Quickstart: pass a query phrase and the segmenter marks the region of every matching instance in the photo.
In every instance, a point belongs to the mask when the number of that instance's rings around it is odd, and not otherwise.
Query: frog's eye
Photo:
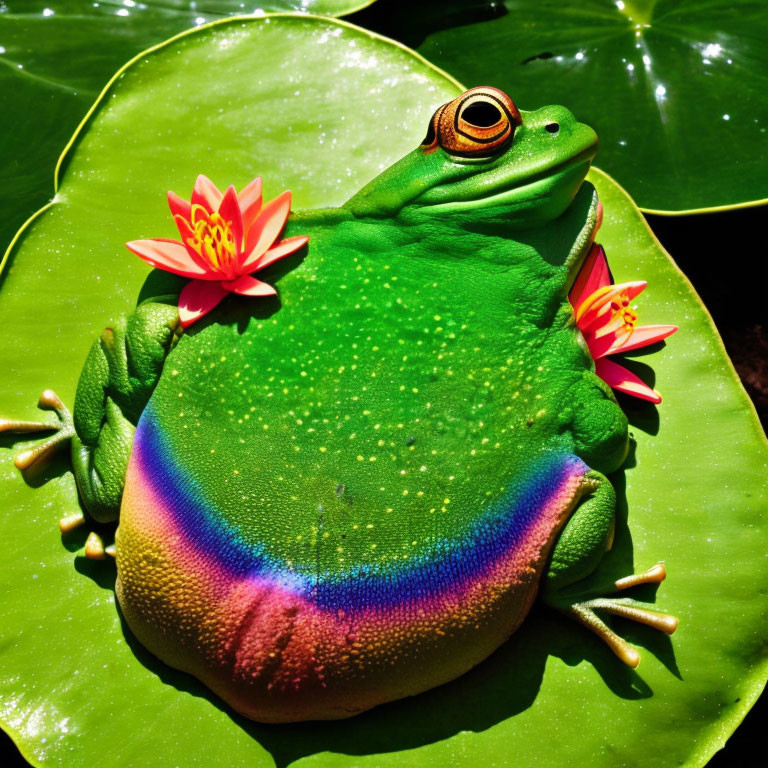
[[[431,118],[428,126],[427,133],[420,146],[428,153],[432,152],[437,149],[438,145],[437,140],[437,126],[441,112],[444,110],[446,105],[443,105],[437,109]]]
[[[522,121],[520,114],[513,102],[503,91],[490,87],[480,87],[472,89],[453,101],[443,106],[435,113],[428,136],[434,132],[434,141],[449,154],[461,157],[481,158],[494,156],[508,146],[512,139],[515,129]]]

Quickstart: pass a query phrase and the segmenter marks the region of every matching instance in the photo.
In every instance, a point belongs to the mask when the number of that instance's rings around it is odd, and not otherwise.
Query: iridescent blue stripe
[[[243,542],[234,528],[221,516],[207,499],[204,489],[174,459],[169,440],[165,438],[150,405],[144,412],[137,428],[133,449],[139,460],[144,480],[163,500],[178,527],[185,532],[189,544],[228,572],[232,578],[264,577],[283,587],[314,601],[321,608],[351,611],[369,608],[385,608],[421,598],[434,597],[444,590],[454,590],[469,579],[482,580],[499,559],[522,543],[551,501],[569,480],[589,470],[578,457],[566,454],[543,454],[533,467],[529,478],[470,525],[464,535],[436,540],[430,552],[393,565],[380,563],[353,567],[344,573],[308,574],[289,571],[281,559],[269,554],[263,546]]]

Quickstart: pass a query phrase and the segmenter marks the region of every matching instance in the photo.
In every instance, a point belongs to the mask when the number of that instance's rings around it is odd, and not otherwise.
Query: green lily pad
[[[593,635],[542,607],[535,610],[518,633],[488,661],[453,683],[346,721],[272,727],[236,717],[194,679],[169,669],[141,648],[121,623],[112,591],[114,566],[75,558],[78,536],[61,541],[55,521],[78,507],[75,485],[64,458],[22,481],[12,464],[10,439],[0,441],[0,487],[3,493],[0,586],[5,611],[0,636],[0,722],[35,765],[185,765],[363,767],[513,765],[702,765],[727,738],[758,694],[768,674],[763,617],[767,606],[765,440],[707,314],[689,285],[654,238],[626,193],[605,175],[591,172],[607,211],[601,235],[618,280],[643,276],[651,284],[638,302],[643,322],[678,322],[683,330],[662,350],[634,363],[652,365],[665,401],[659,408],[627,401],[637,445],[626,470],[613,479],[627,501],[604,577],[665,558],[671,575],[659,593],[659,604],[682,619],[672,642],[651,630],[622,626],[622,633],[645,650],[637,673],[623,667]],[[20,418],[36,418],[34,403],[41,388],[52,386],[71,404],[79,370],[91,341],[116,314],[131,310],[148,269],[122,246],[135,236],[173,234],[163,194],[168,187],[184,193],[199,172],[239,186],[261,173],[270,198],[289,186],[297,207],[339,204],[378,172],[419,143],[432,110],[462,88],[408,50],[341,22],[299,17],[270,17],[209,25],[144,55],[117,77],[94,109],[65,160],[56,199],[20,234],[10,254],[0,294],[1,411]]]
[[[383,0],[360,17],[361,22],[414,46],[431,61],[469,85],[492,83],[507,91],[521,108],[532,109],[548,104],[566,104],[597,131],[602,143],[596,162],[624,185],[641,208],[666,213],[754,203],[768,199],[768,155],[764,150],[768,125],[768,101],[765,97],[765,74],[768,69],[768,6],[761,0],[620,0],[504,0],[495,4],[473,0],[437,0],[398,12],[397,4]]]
[[[56,160],[77,125],[113,73],[135,54],[176,34],[216,18],[267,11],[299,11],[339,17],[371,4],[372,0],[148,0],[5,0],[0,3],[0,92],[3,96],[0,112],[0,208],[4,212],[0,225],[0,251],[4,251],[14,233],[31,214],[53,196],[51,179]]]

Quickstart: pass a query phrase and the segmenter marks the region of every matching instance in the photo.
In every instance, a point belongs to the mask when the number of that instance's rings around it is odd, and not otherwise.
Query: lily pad
[[[665,400],[660,407],[628,403],[637,445],[625,470],[612,479],[626,499],[614,551],[602,576],[665,559],[671,576],[659,592],[660,605],[682,618],[672,642],[645,628],[621,627],[630,640],[646,649],[638,672],[622,667],[593,635],[544,609],[536,609],[516,635],[488,661],[453,683],[346,721],[278,726],[257,725],[237,717],[193,679],[169,669],[141,648],[120,621],[112,590],[112,564],[79,560],[73,553],[82,540],[60,539],[55,520],[78,508],[75,484],[64,458],[23,481],[13,466],[9,439],[0,443],[0,485],[3,494],[0,586],[5,602],[0,644],[0,722],[34,765],[200,765],[263,766],[477,766],[590,764],[703,765],[743,717],[768,675],[763,617],[766,609],[766,442],[704,307],[658,243],[626,193],[604,174],[591,172],[607,211],[601,238],[618,279],[646,278],[650,285],[639,302],[643,322],[678,322],[683,330],[660,352],[641,358],[652,367]],[[297,207],[338,204],[420,141],[434,106],[454,97],[462,88],[410,51],[339,21],[279,16],[209,25],[141,56],[116,78],[90,114],[63,164],[57,198],[16,238],[0,292],[0,357],[4,362],[0,398],[3,414],[34,419],[38,391],[51,385],[71,404],[79,369],[92,339],[118,314],[131,310],[148,269],[122,246],[135,236],[173,234],[163,195],[167,188],[185,190],[199,172],[238,186],[261,173],[269,198],[289,186]]]
[[[370,4],[371,0],[210,0],[6,0],[0,3],[0,93],[4,94],[0,117],[0,209],[4,212],[0,225],[0,251],[4,251],[14,233],[27,217],[52,197],[51,175],[57,159],[75,128],[114,72],[135,54],[182,31],[221,17],[269,11],[299,11],[339,17]]]
[[[599,164],[625,186],[642,209],[665,213],[765,202],[768,197],[768,155],[764,150],[768,125],[768,101],[765,97],[765,73],[768,68],[768,6],[760,0],[579,0],[506,0],[490,3],[473,0],[433,0],[403,11],[393,0],[384,0],[360,16],[358,21],[415,47],[429,59],[469,85],[492,83],[508,92],[521,108],[532,109],[548,104],[565,104],[596,129],[601,141]]]

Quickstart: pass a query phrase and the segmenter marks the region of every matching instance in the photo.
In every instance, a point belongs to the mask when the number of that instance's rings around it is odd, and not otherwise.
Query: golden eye
[[[433,116],[425,139],[422,145],[426,151],[434,151],[438,146],[450,154],[462,157],[491,157],[504,149],[511,142],[515,129],[522,121],[519,112],[513,102],[503,91],[490,87],[478,87],[468,91],[453,101],[440,107]]]

